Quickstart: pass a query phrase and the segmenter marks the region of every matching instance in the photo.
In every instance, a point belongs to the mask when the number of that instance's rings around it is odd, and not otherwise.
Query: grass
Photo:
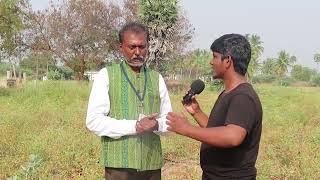
[[[0,89],[0,180],[15,176],[21,172],[22,167],[31,167],[29,162],[32,155],[41,159],[35,168],[30,168],[28,178],[33,179],[103,179],[103,169],[98,163],[100,152],[100,139],[86,129],[85,124],[85,118],[88,98],[91,86],[87,83],[51,81],[35,84],[30,83],[25,86],[14,89]],[[258,179],[320,179],[320,155],[318,151],[320,144],[320,88],[288,87],[283,87],[263,85],[259,85],[255,87],[261,99],[264,111],[263,126],[263,132],[257,164],[258,174]],[[201,170],[199,164],[199,142],[179,135],[172,134],[162,138],[163,149],[166,163],[162,171],[163,179],[201,179]],[[217,97],[217,93],[205,90],[198,98],[204,111],[209,113]],[[182,93],[171,94],[174,111],[184,111],[180,103]]]

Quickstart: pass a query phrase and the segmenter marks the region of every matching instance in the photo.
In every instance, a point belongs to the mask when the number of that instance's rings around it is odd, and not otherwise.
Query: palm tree
[[[197,49],[193,51],[193,62],[190,64],[189,65],[190,70],[191,68],[195,70],[196,74],[196,78],[200,78],[198,77],[205,75],[207,71],[205,70],[209,68],[210,68],[209,63],[209,61],[211,57],[211,53],[208,51],[200,49]]]
[[[320,53],[316,53],[315,55],[314,53],[314,60],[317,64],[319,72],[320,71],[319,67],[320,59]]]
[[[276,59],[272,58],[267,58],[263,63],[261,68],[262,74],[274,75],[272,74],[274,74],[276,67],[275,69],[276,65]]]
[[[252,78],[256,71],[259,67],[259,59],[262,54],[264,50],[264,48],[262,45],[263,42],[261,41],[260,36],[256,35],[257,34],[249,35],[251,34],[247,34],[245,35],[249,42],[251,46],[251,59],[247,72],[247,76],[250,80]]]
[[[196,72],[195,76],[196,75],[195,79],[196,78],[198,78],[199,68],[201,67],[202,55],[202,50],[200,49],[196,49],[193,54],[194,62],[192,65]]]
[[[288,67],[293,65],[296,61],[296,57],[294,56],[289,56],[291,55],[284,50],[281,50],[279,53],[278,58],[275,60],[277,61],[276,64],[276,73],[279,77],[285,75],[288,71]]]

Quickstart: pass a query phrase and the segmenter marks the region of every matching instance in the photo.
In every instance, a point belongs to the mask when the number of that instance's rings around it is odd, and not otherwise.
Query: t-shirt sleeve
[[[251,131],[254,123],[255,123],[255,108],[253,100],[247,95],[241,94],[233,96],[230,103],[227,114],[226,119],[225,125],[231,124],[240,126],[246,130],[249,135]]]

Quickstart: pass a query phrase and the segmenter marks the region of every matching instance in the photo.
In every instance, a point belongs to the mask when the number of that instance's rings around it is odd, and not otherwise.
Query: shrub
[[[290,77],[285,77],[280,79],[279,78],[278,84],[281,86],[290,86],[293,82],[294,84],[294,79]]]
[[[64,79],[69,80],[73,79],[73,75],[74,73],[72,69],[68,67],[64,66],[59,67],[57,68],[58,70],[62,75]]]
[[[0,66],[0,74],[5,75],[6,75],[6,71],[8,71],[12,70],[12,68],[10,64],[6,63],[1,63]]]
[[[60,73],[57,69],[53,70],[49,70],[48,75],[48,79],[53,80],[60,80],[63,75],[64,74]]]
[[[49,70],[48,75],[48,79],[53,80],[60,80],[62,79],[67,80],[71,80],[73,75],[73,71],[70,68],[62,66],[60,67],[56,67],[52,69]]]
[[[24,73],[26,73],[27,76],[32,76],[33,73],[32,69],[26,68],[20,68],[19,70]]]
[[[209,84],[209,90],[212,91],[219,91],[223,90],[224,87],[223,82],[222,80],[213,80],[215,81],[211,81]]]
[[[275,81],[276,77],[274,75],[268,74],[264,74],[260,75],[253,77],[252,81],[254,82],[252,83],[273,83],[271,82]]]
[[[318,74],[311,77],[310,85],[311,84],[313,86],[320,86],[320,74]]]

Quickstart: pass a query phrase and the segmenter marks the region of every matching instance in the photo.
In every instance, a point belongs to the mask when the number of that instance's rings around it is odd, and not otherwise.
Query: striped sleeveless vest
[[[107,137],[101,137],[103,154],[102,161],[105,167],[122,168],[129,168],[136,169],[139,171],[160,169],[163,165],[163,161],[160,138],[159,136],[153,133],[145,133],[141,135],[124,136],[118,139],[114,139]],[[142,104],[132,87],[130,85],[122,71],[120,64],[114,64],[107,67],[109,79],[109,84],[110,110],[108,116],[117,119],[129,119],[134,120],[138,118],[141,111],[146,115],[154,113],[159,113],[160,109],[159,82],[159,74],[156,72],[146,68],[146,75],[147,79],[145,96]],[[130,80],[137,91],[142,96],[144,89],[144,84],[145,80],[144,76],[143,67],[139,74],[134,73],[128,65],[122,60],[122,64]]]

